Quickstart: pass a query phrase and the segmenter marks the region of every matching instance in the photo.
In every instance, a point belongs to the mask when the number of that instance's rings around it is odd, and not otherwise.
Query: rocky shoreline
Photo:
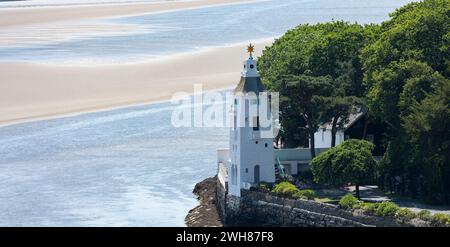
[[[222,223],[216,207],[216,202],[215,198],[217,177],[211,177],[213,178],[208,178],[196,184],[194,188],[193,193],[197,195],[200,205],[189,211],[185,219],[185,222],[188,227],[221,227],[224,225]]]

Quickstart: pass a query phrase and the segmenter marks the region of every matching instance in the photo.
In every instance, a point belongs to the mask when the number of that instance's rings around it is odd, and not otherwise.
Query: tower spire
[[[253,56],[252,55],[254,51],[254,46],[252,44],[251,42],[247,48],[247,51],[250,55],[249,59],[253,59]]]

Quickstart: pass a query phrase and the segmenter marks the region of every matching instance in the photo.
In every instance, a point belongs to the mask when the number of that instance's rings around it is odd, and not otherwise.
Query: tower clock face
[[[251,63],[250,68],[253,69],[254,67],[253,63],[252,65]]]

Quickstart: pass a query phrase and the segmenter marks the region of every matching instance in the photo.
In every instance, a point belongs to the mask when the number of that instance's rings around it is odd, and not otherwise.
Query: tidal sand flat
[[[174,1],[166,0],[150,1],[123,1],[102,1],[85,1],[67,1],[58,4],[54,2],[37,4],[31,5],[26,3],[26,1],[21,4],[15,3],[0,3],[0,28],[11,27],[41,23],[97,18],[116,16],[135,15],[145,13],[171,11],[181,9],[202,7],[211,5],[237,3],[253,0],[206,0],[184,1]]]
[[[244,60],[246,44],[208,50],[206,51],[182,55],[175,55],[143,63],[89,66],[64,66],[28,63],[5,63],[0,66],[0,124],[5,124],[23,121],[32,118],[40,118],[77,112],[89,111],[112,107],[165,100],[170,99],[175,92],[184,92],[193,93],[193,84],[202,84],[205,90],[224,88],[229,87],[239,79],[240,61]],[[272,41],[257,43],[259,52]]]

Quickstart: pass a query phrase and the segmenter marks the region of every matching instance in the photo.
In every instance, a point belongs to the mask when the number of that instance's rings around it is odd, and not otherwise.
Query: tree
[[[296,112],[303,118],[306,124],[305,128],[309,136],[310,142],[311,157],[315,158],[315,146],[314,133],[318,130],[320,122],[320,114],[326,107],[321,95],[325,95],[329,94],[331,81],[330,77],[316,77],[301,75],[299,76],[287,76],[282,78],[277,84],[281,85],[280,92],[281,95],[280,100],[280,105],[283,105],[283,109]]]
[[[428,95],[420,103],[416,101],[412,103],[411,113],[404,117],[403,125],[415,150],[417,150],[419,155],[417,155],[421,162],[424,176],[426,182],[425,186],[427,198],[431,200],[438,199],[440,203],[450,201],[450,160],[449,156],[450,150],[450,80],[443,79],[434,92]],[[441,198],[434,196],[439,193]]]
[[[325,109],[321,114],[321,123],[329,123],[331,120],[331,147],[334,147],[336,143],[336,134],[338,130],[344,129],[346,123],[348,123],[350,115],[355,114],[361,111],[363,107],[362,106],[363,101],[361,95],[360,89],[358,89],[356,85],[361,83],[355,83],[356,71],[350,62],[341,62],[339,68],[339,76],[332,81],[332,88],[331,93],[328,97],[323,97]]]
[[[450,47],[450,15],[448,14],[450,7],[448,0],[427,0],[420,2],[416,2],[408,4],[391,14],[392,19],[383,23],[377,39],[369,45],[363,48],[361,56],[365,72],[365,82],[370,86],[372,82],[377,81],[373,77],[374,72],[385,69],[392,62],[398,62],[408,60],[414,60],[423,62],[429,65],[433,70],[437,71],[446,77],[450,75],[449,67]]]
[[[360,56],[365,71],[364,78],[364,86],[368,89],[367,98],[369,110],[375,117],[383,119],[389,125],[388,132],[388,148],[380,164],[381,181],[392,190],[415,196],[422,194],[429,198],[433,197],[438,201],[450,201],[450,184],[444,180],[441,160],[445,160],[442,155],[436,160],[439,152],[446,149],[446,144],[436,137],[443,135],[442,130],[447,128],[445,120],[433,122],[429,119],[419,122],[422,126],[414,127],[413,119],[418,122],[423,116],[433,117],[429,113],[436,114],[437,108],[442,105],[439,101],[430,99],[431,95],[437,95],[450,75],[450,6],[448,0],[425,0],[404,6],[393,13],[390,20],[383,23],[374,41],[363,48]],[[418,130],[425,131],[418,134]],[[425,146],[424,141],[429,141]],[[445,112],[439,112],[445,116]]]
[[[290,111],[290,105],[298,105],[298,102],[280,101],[281,114],[280,122],[285,133],[291,133],[305,129],[309,131],[316,129],[318,125],[334,121],[332,132],[335,133],[351,112],[354,97],[360,97],[363,93],[362,81],[363,75],[359,55],[359,51],[367,41],[368,37],[373,35],[373,28],[366,32],[363,26],[356,24],[351,24],[341,21],[312,25],[306,24],[289,31],[275,42],[272,46],[266,48],[258,62],[263,83],[271,90],[281,92],[286,90],[282,84],[285,77],[302,75],[311,79],[327,77],[330,81],[327,86],[333,87],[333,91],[328,90],[316,91],[316,93],[327,93],[325,94],[316,94],[315,103],[322,106],[316,108],[317,112],[310,112],[307,116],[313,116],[314,120],[293,122],[292,112],[302,112],[300,111]],[[314,140],[308,132],[310,143],[314,144]],[[288,97],[292,101],[296,97]],[[311,152],[314,156],[314,146]],[[329,104],[326,109],[324,104]]]
[[[311,165],[311,169],[314,176],[314,181],[318,183],[335,186],[341,186],[350,183],[355,185],[356,196],[359,200],[360,196],[359,187],[362,183],[370,181],[374,178],[376,162],[371,153],[374,148],[373,144],[364,140],[347,140],[341,144],[322,153],[312,160]]]

